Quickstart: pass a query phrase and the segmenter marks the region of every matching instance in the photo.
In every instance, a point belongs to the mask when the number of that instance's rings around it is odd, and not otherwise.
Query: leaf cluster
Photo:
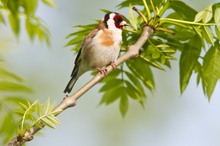
[[[21,103],[25,101],[26,96],[25,94],[33,93],[32,92],[32,90],[23,83],[23,79],[7,70],[2,66],[0,68],[0,125],[3,125],[0,127],[0,131],[1,143],[2,145],[9,141],[14,134],[17,129],[18,125],[17,120],[18,122],[18,118],[14,111],[19,101]]]
[[[27,95],[29,95],[34,91],[25,84],[23,79],[15,74],[7,70],[3,64],[5,59],[0,58],[0,117],[0,125],[2,125],[0,128],[0,136],[1,138],[0,145],[5,145],[11,138],[15,133],[19,127],[18,120],[18,115],[13,111],[18,107],[18,103],[25,104],[27,99]],[[16,37],[19,37],[20,32],[23,24],[24,24],[28,35],[33,42],[35,38],[38,38],[40,41],[45,42],[50,46],[50,36],[49,32],[47,28],[41,19],[37,15],[36,17],[36,12],[38,5],[40,1],[36,0],[0,0],[0,24],[9,25]],[[51,0],[41,0],[44,4],[51,7],[55,7],[55,3]]]
[[[219,50],[220,30],[219,26],[220,18],[220,3],[210,5],[202,11],[198,12],[184,2],[176,0],[142,0],[138,1],[130,0],[125,0],[117,6],[119,9],[128,8],[129,11],[128,18],[124,18],[131,24],[131,29],[124,29],[123,34],[123,45],[121,49],[121,53],[126,52],[126,47],[135,43],[141,34],[143,26],[148,25],[152,26],[155,30],[154,35],[146,42],[142,48],[140,57],[136,59],[128,61],[119,69],[109,75],[103,82],[103,86],[99,91],[104,93],[100,103],[108,105],[114,102],[118,99],[120,100],[120,110],[123,116],[127,112],[128,108],[129,99],[134,99],[143,105],[143,100],[147,95],[147,88],[150,92],[155,88],[154,79],[152,71],[152,67],[162,70],[165,70],[172,67],[170,61],[177,59],[174,56],[176,52],[180,52],[179,66],[180,84],[181,93],[184,92],[188,84],[193,73],[197,75],[197,85],[201,84],[204,92],[208,97],[210,99],[220,75],[220,55]],[[95,24],[77,26],[78,30],[71,34],[66,38],[70,39],[66,46],[72,46],[72,50],[78,51],[80,47],[81,43],[84,38],[95,25]],[[133,6],[138,6],[139,10],[139,16],[132,9]]]
[[[47,45],[50,45],[50,35],[49,31],[42,20],[36,15],[36,11],[40,0],[0,0],[0,23],[4,24],[8,24],[5,22],[9,22],[10,25],[12,30],[17,37],[19,36],[21,29],[22,19],[20,18],[24,18],[25,27],[28,35],[32,42],[35,38],[38,38],[41,42],[46,42]],[[51,0],[41,0],[43,3],[51,7],[55,7],[55,3]]]
[[[24,103],[19,102],[19,104],[21,108],[18,110],[16,110],[16,112],[19,116],[21,119],[19,123],[18,134],[22,137],[24,136],[25,132],[31,128],[31,126],[35,125],[41,128],[45,125],[46,125],[52,128],[55,128],[55,125],[60,123],[59,119],[55,116],[61,112],[62,111],[56,111],[52,110],[55,108],[55,103],[51,104],[50,101],[50,99],[48,99],[46,103],[47,104],[40,104],[37,100],[33,102],[32,103],[28,101]]]

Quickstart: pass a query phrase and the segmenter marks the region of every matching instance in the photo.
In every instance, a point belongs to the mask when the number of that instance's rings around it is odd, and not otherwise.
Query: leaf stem
[[[153,10],[155,17],[157,14],[152,0],[150,0],[150,3]]]
[[[208,26],[217,25],[214,23],[202,23],[194,22],[190,21],[180,20],[169,18],[161,18],[160,20],[160,24],[167,23],[173,23],[177,24],[177,23],[181,25],[181,23],[184,24],[195,25],[204,26]]]
[[[142,0],[142,1],[147,12],[147,17],[149,21],[151,18],[151,14],[148,6],[146,0]]]
[[[159,16],[160,18],[165,12],[168,8],[170,4],[169,0],[164,0],[162,5],[159,9],[158,17]]]

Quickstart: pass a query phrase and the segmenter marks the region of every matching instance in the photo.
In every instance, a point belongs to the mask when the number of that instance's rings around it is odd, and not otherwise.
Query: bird
[[[109,12],[101,19],[97,25],[84,39],[82,43],[79,51],[76,57],[73,70],[71,74],[71,78],[66,87],[64,91],[64,93],[70,93],[73,87],[80,76],[86,72],[90,70],[94,69],[98,70],[101,74],[106,74],[105,70],[102,68],[108,66],[106,65],[110,65],[114,68],[116,68],[115,62],[119,55],[120,49],[122,42],[122,30],[124,26],[128,26],[129,24],[125,21],[123,16],[120,14],[116,12]]]

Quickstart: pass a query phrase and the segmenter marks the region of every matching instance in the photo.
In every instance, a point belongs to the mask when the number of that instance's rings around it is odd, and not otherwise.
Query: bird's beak
[[[120,24],[120,26],[123,26],[121,27],[125,26],[129,26],[129,25],[126,21],[122,21]]]

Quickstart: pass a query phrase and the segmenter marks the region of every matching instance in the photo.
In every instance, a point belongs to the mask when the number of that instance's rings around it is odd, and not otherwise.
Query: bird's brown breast
[[[114,45],[113,34],[112,32],[106,29],[104,29],[102,34],[98,37],[101,37],[98,39],[102,40],[101,42],[101,46],[102,45],[106,47],[108,47]]]

